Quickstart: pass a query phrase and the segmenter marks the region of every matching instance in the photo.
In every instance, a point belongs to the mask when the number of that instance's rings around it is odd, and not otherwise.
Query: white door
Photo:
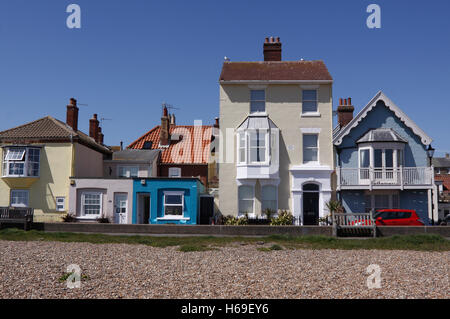
[[[115,214],[114,215],[115,223],[120,224],[126,224],[127,222],[127,194],[115,194],[114,206],[114,210]]]

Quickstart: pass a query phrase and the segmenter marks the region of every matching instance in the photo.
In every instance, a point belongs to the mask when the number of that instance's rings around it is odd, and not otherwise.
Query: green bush
[[[242,217],[237,217],[229,215],[229,216],[224,217],[224,224],[227,225],[248,225],[248,215],[247,213]]]
[[[279,212],[278,217],[272,218],[271,221],[270,225],[292,225],[294,220],[292,213],[286,210],[283,210]]]

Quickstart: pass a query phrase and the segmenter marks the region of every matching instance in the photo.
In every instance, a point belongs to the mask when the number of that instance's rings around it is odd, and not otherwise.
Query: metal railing
[[[337,173],[337,177],[338,187],[353,186],[397,186],[400,188],[407,186],[429,186],[433,185],[433,169],[430,167],[409,167],[387,168],[347,168],[337,167],[336,171]]]

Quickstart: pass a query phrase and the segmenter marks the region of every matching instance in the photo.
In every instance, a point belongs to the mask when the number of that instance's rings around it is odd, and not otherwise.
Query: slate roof
[[[450,167],[450,158],[444,157],[436,157],[432,159],[433,166],[437,168],[441,167],[445,168]]]
[[[142,162],[151,163],[159,156],[160,150],[152,150],[130,149],[126,149],[124,150],[118,151],[113,153],[112,156],[112,160],[115,161],[121,161]]]
[[[208,164],[210,159],[210,151],[211,139],[213,132],[213,126],[200,126],[194,130],[195,126],[171,125],[170,128],[170,135],[173,137],[177,135],[179,136],[179,140],[171,140],[169,147],[164,147],[159,145],[161,127],[157,126],[152,129],[128,146],[128,149],[143,149],[146,141],[152,141],[151,150],[160,149],[161,153],[160,164]],[[209,151],[204,151],[206,147]]]
[[[66,142],[71,140],[76,141],[103,153],[111,153],[110,149],[104,145],[98,143],[92,138],[80,131],[74,131],[69,125],[50,116],[46,116],[46,117],[0,132],[0,142],[5,143],[17,143],[40,142]]]
[[[324,62],[319,60],[320,61],[270,61],[248,62],[224,62],[219,80],[222,82],[233,81],[331,81],[333,80]]]
[[[373,129],[369,131],[355,143],[379,142],[396,142],[407,143],[407,141],[402,137],[394,130],[390,128],[381,128],[377,129]]]

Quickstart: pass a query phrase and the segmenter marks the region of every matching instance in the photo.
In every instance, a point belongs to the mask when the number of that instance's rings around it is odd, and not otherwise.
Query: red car
[[[395,209],[385,209],[381,210],[378,210],[374,215],[375,222],[377,226],[424,226],[424,222],[420,219],[415,210]],[[362,223],[371,225],[371,221],[360,221],[359,220],[352,222],[353,225],[364,224]]]
[[[415,210],[393,209],[385,209],[377,211],[374,215],[374,217],[377,226],[424,226],[424,222],[420,219]]]

